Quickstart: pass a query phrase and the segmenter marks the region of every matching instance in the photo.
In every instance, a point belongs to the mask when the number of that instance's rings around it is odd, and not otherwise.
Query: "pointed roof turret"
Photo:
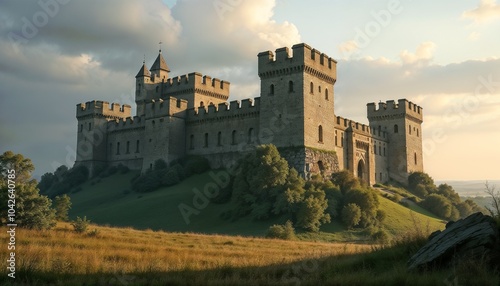
[[[159,54],[152,66],[150,70],[153,71],[163,70],[164,71],[170,72],[170,70],[164,58],[163,57],[160,48],[159,53]]]
[[[138,73],[137,72],[136,78],[148,76],[146,77],[149,77],[151,76],[150,72],[146,66],[144,61],[143,60],[143,64],[141,68]]]

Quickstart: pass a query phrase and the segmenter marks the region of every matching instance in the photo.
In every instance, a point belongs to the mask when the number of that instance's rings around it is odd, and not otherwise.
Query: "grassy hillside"
[[[211,285],[409,285],[433,285],[450,284],[454,281],[464,285],[499,285],[499,278],[485,270],[484,265],[471,265],[465,261],[453,269],[436,271],[410,272],[406,271],[406,261],[417,249],[415,244],[408,242],[383,249],[367,245],[320,243],[263,239],[248,237],[172,233],[92,226],[99,231],[97,235],[77,234],[68,223],[59,223],[55,229],[49,231],[19,230],[17,234],[17,267],[15,283],[3,273],[0,279],[0,285]],[[0,248],[0,259],[4,261],[8,258],[7,247]],[[5,233],[5,227],[0,227],[0,231]]]
[[[128,226],[140,229],[148,229],[181,232],[216,233],[234,235],[259,236],[265,235],[269,226],[278,223],[284,223],[284,219],[277,218],[264,221],[254,221],[249,218],[245,218],[232,222],[221,218],[219,214],[233,207],[229,204],[220,204],[210,203],[203,209],[195,209],[193,202],[195,195],[194,190],[202,190],[207,183],[213,182],[212,177],[207,173],[193,176],[177,185],[172,187],[162,188],[154,192],[141,194],[131,191],[130,180],[137,174],[132,172],[125,174],[116,174],[110,177],[101,179],[97,184],[94,180],[86,183],[82,186],[82,190],[77,193],[70,194],[73,205],[69,217],[84,216],[96,223],[117,226]],[[405,231],[416,221],[425,229],[428,224],[431,231],[445,227],[441,221],[433,217],[428,217],[429,213],[415,205],[409,206],[414,212],[409,209],[380,196],[381,207],[388,214],[383,226],[392,234]],[[348,230],[336,219],[332,223],[322,226],[320,233],[299,233],[298,239],[324,241],[344,241],[365,240],[367,233],[362,230]],[[184,219],[179,208],[180,203],[194,208],[198,213],[189,216],[189,223]]]

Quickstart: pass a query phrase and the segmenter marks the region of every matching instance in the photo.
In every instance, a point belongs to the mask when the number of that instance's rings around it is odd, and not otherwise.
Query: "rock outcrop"
[[[441,267],[449,265],[459,259],[481,259],[494,260],[498,259],[498,250],[500,238],[498,228],[492,217],[484,215],[480,213],[475,213],[464,219],[448,223],[445,230],[436,232],[431,235],[426,245],[419,250],[416,254],[412,256],[408,262],[408,266],[409,270],[430,267]]]

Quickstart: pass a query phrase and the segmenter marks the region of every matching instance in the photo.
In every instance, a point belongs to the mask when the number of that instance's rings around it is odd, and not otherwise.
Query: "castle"
[[[393,180],[406,182],[409,173],[413,171],[423,171],[422,134],[423,111],[421,107],[405,99],[367,104],[368,126],[334,114],[334,85],[336,81],[336,61],[306,44],[296,44],[291,48],[279,48],[275,52],[267,51],[258,54],[258,72],[260,79],[260,97],[228,102],[230,91],[230,83],[195,72],[185,75],[172,77],[161,51],[149,71],[144,62],[136,76],[135,88],[136,116],[131,117],[131,106],[114,104],[103,101],[93,101],[77,105],[76,116],[78,121],[77,152],[76,164],[83,164],[92,171],[100,165],[115,165],[122,164],[132,169],[148,170],[158,158],[168,162],[186,155],[198,155],[206,157],[214,168],[229,167],[235,164],[238,159],[258,145],[271,143],[277,146],[282,156],[304,177],[308,178],[313,174],[329,175],[334,172],[347,169],[369,184]]]

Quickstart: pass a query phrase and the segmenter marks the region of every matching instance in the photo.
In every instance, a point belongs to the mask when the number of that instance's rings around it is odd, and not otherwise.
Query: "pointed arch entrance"
[[[357,166],[357,175],[360,180],[365,180],[366,178],[365,164],[363,160],[359,160]]]

